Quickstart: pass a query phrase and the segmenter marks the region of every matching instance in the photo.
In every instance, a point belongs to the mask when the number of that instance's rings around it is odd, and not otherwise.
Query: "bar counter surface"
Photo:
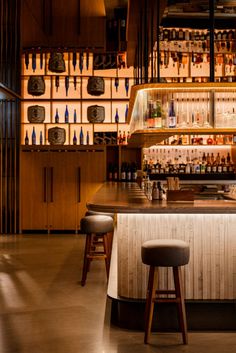
[[[91,201],[87,203],[87,207],[91,210],[101,212],[124,213],[236,213],[236,200],[194,200],[194,202],[185,202],[149,201],[143,190],[139,188],[138,183],[106,182],[103,185],[95,195]]]

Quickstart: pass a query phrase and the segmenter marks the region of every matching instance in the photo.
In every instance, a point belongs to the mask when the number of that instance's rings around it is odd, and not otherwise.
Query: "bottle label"
[[[176,126],[176,117],[174,116],[169,116],[169,128],[175,128]]]
[[[127,172],[127,180],[130,181],[131,179],[131,172]]]
[[[127,173],[123,172],[121,174],[121,180],[126,180],[126,174]]]

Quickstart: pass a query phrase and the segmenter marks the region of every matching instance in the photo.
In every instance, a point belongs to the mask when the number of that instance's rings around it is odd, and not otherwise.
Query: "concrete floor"
[[[153,333],[151,339],[151,344],[143,345],[143,333],[124,330],[111,326],[109,322],[111,301],[106,297],[106,284],[105,269],[102,262],[96,262],[92,263],[86,286],[82,288],[79,283],[81,275],[84,241],[84,236],[26,235],[24,236],[0,236],[0,353],[132,353],[168,352],[209,353],[231,353],[236,352],[236,333],[189,333],[189,345],[184,347],[181,343],[181,336],[177,333]]]

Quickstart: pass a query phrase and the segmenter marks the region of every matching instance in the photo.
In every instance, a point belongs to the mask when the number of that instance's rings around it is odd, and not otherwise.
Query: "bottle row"
[[[86,75],[95,71],[93,70],[109,70],[113,69],[118,71],[117,74],[121,71],[121,75],[129,71],[126,64],[126,57],[125,53],[106,53],[102,54],[92,53],[85,51],[61,52],[63,51],[53,52],[44,52],[41,48],[34,49],[33,47],[30,51],[26,51],[22,57],[22,70],[26,75],[28,72],[44,74],[69,74]]]
[[[33,125],[31,136],[26,129],[24,140],[24,145],[47,145],[45,144],[58,145],[70,144],[73,145],[88,145],[92,144],[97,145],[97,144],[104,145],[108,145],[112,144],[117,145],[126,145],[130,137],[129,131],[125,131],[119,130],[119,132],[93,132],[86,130],[85,132],[81,125],[80,130],[74,130],[70,137],[67,140],[66,134],[66,130],[60,127],[49,128],[47,132],[47,137],[46,139],[42,130],[37,131]]]
[[[113,163],[109,163],[108,168],[108,180],[111,181],[117,181],[119,180],[125,182],[135,182],[137,179],[137,166],[136,162],[129,163],[127,162],[122,162],[121,168],[120,179],[119,176],[119,170],[118,165]]]
[[[232,128],[236,127],[236,105],[235,94],[234,92],[222,93],[215,93],[215,106],[214,117],[209,95],[198,93],[199,94],[193,93],[189,93],[187,97],[182,94],[175,94],[157,97],[161,99],[148,98],[145,109],[144,122],[144,128],[199,128],[203,127],[207,128],[212,127],[216,127]]]
[[[163,143],[165,145],[192,145],[197,146],[208,145],[230,145],[236,142],[236,136],[232,135],[174,135],[169,138],[164,140]]]
[[[188,149],[186,154],[181,154],[177,149],[174,154],[171,154],[169,150],[166,155],[164,150],[162,154],[160,153],[155,160],[148,156],[144,156],[143,170],[150,174],[182,174],[184,173],[189,174],[222,173],[230,173],[234,172],[234,165],[231,158],[230,151],[224,154],[220,152],[215,153],[205,152],[195,150],[189,151]]]
[[[163,41],[210,41],[210,32],[207,30],[193,29],[171,28],[160,28],[160,40]],[[224,41],[228,40],[230,41],[236,39],[236,31],[232,29],[226,29],[224,30],[215,30],[214,35],[214,40],[217,41]]]

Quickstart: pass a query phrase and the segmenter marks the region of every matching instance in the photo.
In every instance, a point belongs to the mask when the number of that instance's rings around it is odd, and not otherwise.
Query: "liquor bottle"
[[[68,96],[69,84],[69,76],[66,76],[65,79],[65,84],[66,96]]]
[[[128,104],[126,104],[125,117],[125,122],[127,122],[128,116]]]
[[[58,110],[56,107],[55,121],[55,123],[59,123],[59,117]]]
[[[231,159],[230,154],[228,151],[226,159],[228,165],[229,164],[231,163]]]
[[[122,144],[123,142],[121,131],[122,130],[119,130],[118,143],[118,144]]]
[[[73,54],[72,58],[72,62],[74,70],[75,72],[76,66],[77,56],[76,52],[73,52],[72,56]]]
[[[29,145],[29,141],[28,132],[26,129],[25,141],[25,145]]]
[[[115,121],[115,123],[119,123],[119,119],[118,108],[116,108]]]
[[[184,40],[185,39],[184,32],[182,28],[180,28],[178,34],[179,39],[178,37],[179,40]]]
[[[113,164],[111,163],[109,163],[108,168],[108,181],[112,181],[113,179]]]
[[[41,130],[40,132],[40,145],[44,144],[43,143],[43,135]]]
[[[165,192],[160,181],[159,182],[158,180],[157,185],[159,192],[159,200],[163,200],[163,193],[165,193]]]
[[[159,200],[159,190],[157,184],[158,183],[154,181],[153,183],[152,192],[152,200]]]
[[[136,182],[137,178],[137,167],[136,163],[133,163],[131,169],[131,177],[132,181]]]
[[[116,89],[116,92],[118,92],[119,82],[119,78],[116,77],[115,80],[114,84]]]
[[[40,68],[42,71],[43,67],[43,53],[44,52],[40,51]]]
[[[83,67],[83,53],[80,53],[79,56],[79,66],[80,72],[82,75]]]
[[[80,145],[83,145],[84,143],[84,136],[82,127],[81,125],[80,136]]]
[[[157,100],[156,105],[156,109],[155,120],[154,124],[155,128],[162,128],[162,116],[161,101],[159,100]]]
[[[89,131],[87,131],[86,136],[86,144],[89,145]]]
[[[174,107],[174,99],[172,98],[169,105],[168,120],[168,127],[171,128],[175,128],[176,126],[176,117]]]
[[[116,164],[113,169],[113,180],[116,181],[118,180],[118,168]]]
[[[89,68],[89,52],[87,52],[86,55],[86,70],[90,69]]]
[[[77,145],[77,141],[76,130],[74,130],[73,143],[73,145]]]
[[[32,136],[32,145],[36,145],[36,136],[35,127],[33,127]]]
[[[32,53],[32,67],[34,73],[36,69],[36,53]]]
[[[77,84],[77,78],[75,75],[73,81],[74,86],[74,90],[76,90]]]
[[[74,109],[74,116],[73,117],[74,119],[73,120],[75,124],[77,121],[77,116],[76,109]]]
[[[68,107],[66,104],[65,115],[65,123],[68,123],[69,121],[69,114]]]
[[[126,163],[124,162],[122,162],[121,169],[121,181],[124,181],[122,182],[126,181]]]
[[[125,78],[125,85],[126,95],[128,98],[129,86],[129,78]]]
[[[131,136],[130,137],[130,132],[128,130],[127,139],[127,144],[129,140]]]
[[[127,164],[126,171],[126,179],[127,181],[131,181],[132,176],[131,175],[131,171],[130,166],[131,165]]]
[[[27,51],[25,54],[25,65],[27,70],[28,70],[29,62],[29,54]]]
[[[60,83],[60,78],[61,77],[57,76],[56,75],[55,80],[56,92],[58,92],[58,90]]]
[[[123,133],[122,141],[123,139],[123,144],[127,144],[126,135],[125,130]]]
[[[207,140],[207,144],[210,145],[214,144],[213,143],[213,140],[210,135]]]

